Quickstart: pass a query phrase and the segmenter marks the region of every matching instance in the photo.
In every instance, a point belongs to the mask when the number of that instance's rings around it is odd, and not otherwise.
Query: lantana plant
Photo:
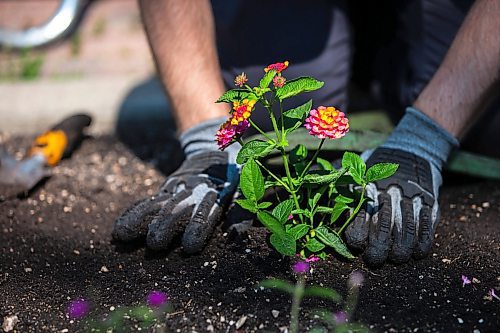
[[[356,215],[367,199],[365,191],[367,184],[390,176],[397,170],[398,164],[380,163],[367,168],[361,157],[351,152],[345,152],[342,159],[342,166],[339,170],[328,161],[318,156],[326,140],[340,139],[349,132],[349,121],[343,112],[333,106],[319,106],[314,109],[312,100],[291,109],[284,110],[283,101],[300,94],[320,89],[324,83],[311,77],[301,77],[288,80],[282,75],[290,63],[286,61],[267,66],[258,86],[252,87],[247,84],[248,79],[244,73],[236,77],[235,84],[239,87],[226,91],[216,102],[230,103],[232,107],[229,118],[216,133],[216,141],[222,151],[236,141],[242,146],[237,156],[237,163],[242,165],[240,188],[244,198],[236,201],[240,206],[256,215],[262,224],[271,232],[270,242],[282,255],[307,257],[314,255],[324,258],[327,254],[326,249],[330,248],[346,258],[354,258],[342,240],[341,234]],[[311,155],[303,144],[290,148],[287,136],[301,129],[318,138],[318,148]],[[261,104],[268,114],[274,131],[266,133],[251,118],[257,104]],[[265,158],[276,152],[282,157],[284,175],[278,173],[266,165]],[[262,135],[260,139],[243,140],[242,135],[251,126]],[[274,193],[276,199],[271,200],[266,193]]]

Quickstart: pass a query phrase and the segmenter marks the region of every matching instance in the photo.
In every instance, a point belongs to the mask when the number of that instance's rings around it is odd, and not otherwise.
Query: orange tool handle
[[[56,125],[50,130],[37,137],[34,141],[30,150],[29,155],[40,154],[45,155],[48,165],[53,166],[57,164],[61,159],[70,155],[83,138],[84,135],[83,130],[91,124],[91,117],[85,114],[76,114],[65,119]]]

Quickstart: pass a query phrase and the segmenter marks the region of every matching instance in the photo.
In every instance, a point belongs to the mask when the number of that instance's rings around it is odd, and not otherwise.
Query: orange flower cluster
[[[232,125],[236,125],[246,120],[250,117],[251,113],[256,102],[256,100],[250,99],[245,99],[242,101],[234,101],[233,104],[233,111],[231,119],[231,123]]]

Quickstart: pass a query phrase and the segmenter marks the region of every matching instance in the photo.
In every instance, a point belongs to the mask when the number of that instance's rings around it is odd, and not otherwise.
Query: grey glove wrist
[[[413,107],[408,107],[404,116],[386,141],[381,147],[401,150],[409,152],[426,160],[433,164],[440,172],[442,166],[446,161],[451,151],[459,145],[458,140],[425,114]]]

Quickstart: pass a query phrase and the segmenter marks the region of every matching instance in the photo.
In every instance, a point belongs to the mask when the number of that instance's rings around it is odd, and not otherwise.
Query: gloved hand
[[[365,210],[360,211],[358,215],[346,230],[346,239],[349,246],[364,251],[364,259],[367,264],[374,266],[380,265],[388,259],[396,263],[406,263],[412,256],[417,259],[427,256],[431,251],[435,230],[439,220],[439,206],[438,199],[439,189],[442,183],[441,168],[453,148],[458,146],[458,141],[431,119],[414,108],[408,108],[405,115],[386,142],[374,151],[363,154],[368,167],[376,163],[385,162],[399,163],[399,168],[392,177],[368,185],[366,194],[374,200],[368,202]]]
[[[180,141],[186,155],[186,159],[176,172],[169,176],[156,195],[138,202],[123,213],[115,222],[113,233],[113,238],[120,241],[130,241],[145,236],[147,247],[154,250],[166,249],[173,237],[184,231],[182,242],[184,250],[189,253],[194,253],[200,251],[213,231],[225,208],[236,190],[239,179],[239,169],[235,161],[239,148],[237,142],[223,151],[219,151],[214,139],[215,133],[225,118],[207,121],[190,129],[180,136]]]

